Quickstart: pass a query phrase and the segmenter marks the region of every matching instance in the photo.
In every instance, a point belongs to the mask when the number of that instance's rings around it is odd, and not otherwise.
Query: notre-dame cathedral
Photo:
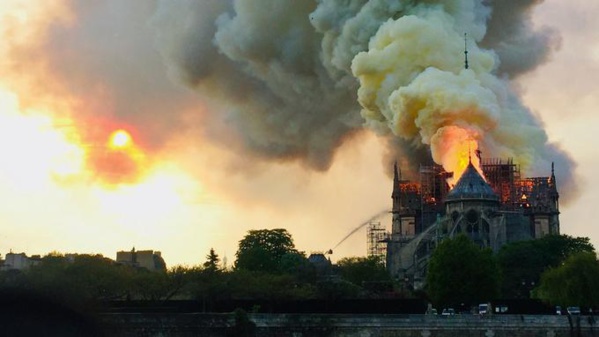
[[[429,256],[439,240],[462,233],[466,235],[482,247],[488,247],[497,252],[504,244],[515,241],[538,238],[548,234],[559,234],[559,200],[553,166],[549,177],[521,178],[519,167],[511,160],[483,159],[480,167],[483,175],[474,167],[471,161],[453,188],[448,187],[447,179],[452,174],[445,172],[439,165],[421,166],[419,172],[419,181],[402,180],[396,164],[394,168],[392,222],[391,232],[385,240],[387,245],[386,260],[388,270],[394,278],[408,282],[416,288],[423,286]]]

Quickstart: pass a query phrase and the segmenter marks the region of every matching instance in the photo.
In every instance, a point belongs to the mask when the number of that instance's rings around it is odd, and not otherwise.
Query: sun
[[[131,136],[126,130],[120,129],[115,131],[110,135],[109,142],[109,146],[114,149],[121,149],[127,147],[131,144],[132,140]]]

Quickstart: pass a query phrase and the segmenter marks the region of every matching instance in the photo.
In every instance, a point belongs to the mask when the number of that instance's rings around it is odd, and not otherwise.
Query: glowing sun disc
[[[120,129],[113,132],[110,137],[110,143],[111,147],[116,148],[122,148],[128,146],[131,142],[131,138],[130,134],[126,131],[122,129]]]

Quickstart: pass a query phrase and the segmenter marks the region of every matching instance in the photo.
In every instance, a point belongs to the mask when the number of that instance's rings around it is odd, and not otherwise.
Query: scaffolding
[[[421,165],[419,169],[419,180],[415,181],[405,180],[398,180],[394,182],[393,203],[393,216],[392,233],[388,240],[399,240],[406,232],[403,220],[413,221],[415,236],[423,232],[436,221],[438,217],[445,215],[445,199],[450,190],[446,180],[454,175],[450,172],[446,172],[441,165],[433,164]],[[558,195],[552,171],[552,177],[543,177],[525,178],[521,176],[520,166],[514,163],[514,159],[484,158],[479,157],[483,176],[486,181],[499,197],[499,211],[520,212],[526,215],[534,214],[559,214]]]
[[[369,257],[374,256],[379,257],[384,263],[386,254],[386,245],[384,241],[386,238],[386,232],[385,228],[381,224],[381,222],[372,222],[368,224],[367,233],[367,248]]]
[[[507,162],[497,158],[484,158],[482,161],[482,170],[485,178],[490,185],[500,198],[501,206],[502,209],[513,209],[518,207],[520,200],[518,200],[517,185],[521,179],[520,174],[520,169],[519,165],[514,164],[512,158],[507,159]]]
[[[444,211],[444,206],[443,202],[449,190],[447,179],[453,176],[454,173],[446,172],[441,165],[433,164],[431,165],[421,165],[419,170],[420,176],[421,205],[420,210],[420,215],[416,225],[416,233],[419,233],[423,231],[435,222],[438,214],[442,214]]]

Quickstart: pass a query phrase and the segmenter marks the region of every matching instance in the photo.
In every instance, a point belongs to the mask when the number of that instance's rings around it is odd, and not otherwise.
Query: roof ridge
[[[488,183],[470,161],[468,165],[455,185],[448,193],[445,201],[461,200],[468,199],[477,199],[498,201],[499,197]]]

